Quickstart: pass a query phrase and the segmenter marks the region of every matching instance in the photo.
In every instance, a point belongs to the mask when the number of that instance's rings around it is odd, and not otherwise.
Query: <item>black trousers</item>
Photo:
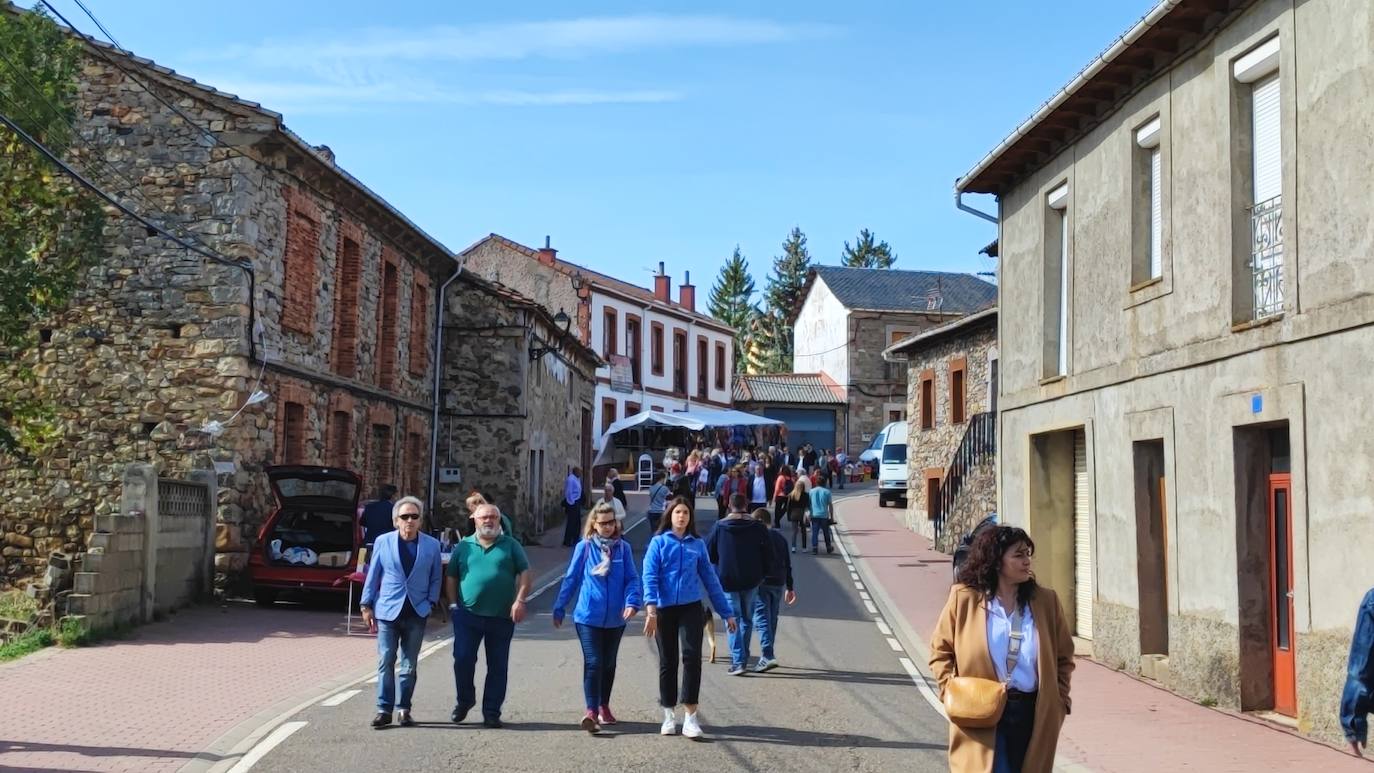
[[[993,773],[1021,773],[1025,757],[1034,727],[1036,700],[1036,693],[1023,693],[1009,697],[1002,715],[997,725]]]
[[[581,519],[581,508],[579,503],[569,503],[565,501],[563,505],[565,513],[565,532],[562,546],[569,547],[574,546],[579,538],[579,531],[582,526]]]
[[[701,602],[658,608],[656,639],[659,653],[659,676],[660,706],[673,709],[678,703],[693,705],[698,704],[701,679],[701,653],[705,614]],[[682,679],[680,689],[678,682],[678,666],[679,650],[682,663]]]

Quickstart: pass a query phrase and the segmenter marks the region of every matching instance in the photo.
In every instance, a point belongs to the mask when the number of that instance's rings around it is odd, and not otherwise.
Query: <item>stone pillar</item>
[[[127,467],[124,474],[121,501],[121,513],[129,515],[142,515],[144,519],[143,548],[143,577],[140,608],[140,622],[152,621],[156,592],[156,573],[159,525],[158,512],[158,477],[154,468],[147,464],[132,464]]]
[[[204,552],[200,559],[198,591],[203,600],[211,598],[214,587],[218,493],[216,473],[212,470],[193,470],[188,477],[189,481],[205,487],[206,495],[203,524],[203,536]]]

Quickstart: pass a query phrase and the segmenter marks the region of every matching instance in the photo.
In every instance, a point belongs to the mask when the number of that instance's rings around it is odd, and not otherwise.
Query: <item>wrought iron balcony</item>
[[[1251,270],[1253,297],[1253,319],[1261,319],[1282,313],[1284,304],[1282,203],[1280,195],[1250,207],[1251,239],[1251,257],[1249,263]]]

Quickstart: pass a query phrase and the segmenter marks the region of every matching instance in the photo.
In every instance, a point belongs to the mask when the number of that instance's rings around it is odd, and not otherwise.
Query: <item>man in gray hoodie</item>
[[[706,540],[708,554],[731,605],[731,610],[718,610],[721,614],[735,617],[738,621],[737,630],[728,635],[732,661],[728,674],[738,676],[746,673],[752,634],[752,614],[755,596],[762,581],[772,571],[773,555],[767,527],[749,517],[746,511],[748,500],[743,494],[733,494],[729,501],[730,513],[717,524]]]

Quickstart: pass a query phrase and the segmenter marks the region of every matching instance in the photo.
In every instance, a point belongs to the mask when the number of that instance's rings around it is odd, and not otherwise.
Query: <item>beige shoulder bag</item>
[[[1011,627],[1006,665],[1006,679],[1002,681],[966,676],[954,676],[947,681],[943,696],[943,706],[950,721],[963,728],[975,729],[996,727],[1004,710],[1007,698],[1007,686],[1018,661],[1025,633],[1021,609],[1019,604],[1011,617]]]

